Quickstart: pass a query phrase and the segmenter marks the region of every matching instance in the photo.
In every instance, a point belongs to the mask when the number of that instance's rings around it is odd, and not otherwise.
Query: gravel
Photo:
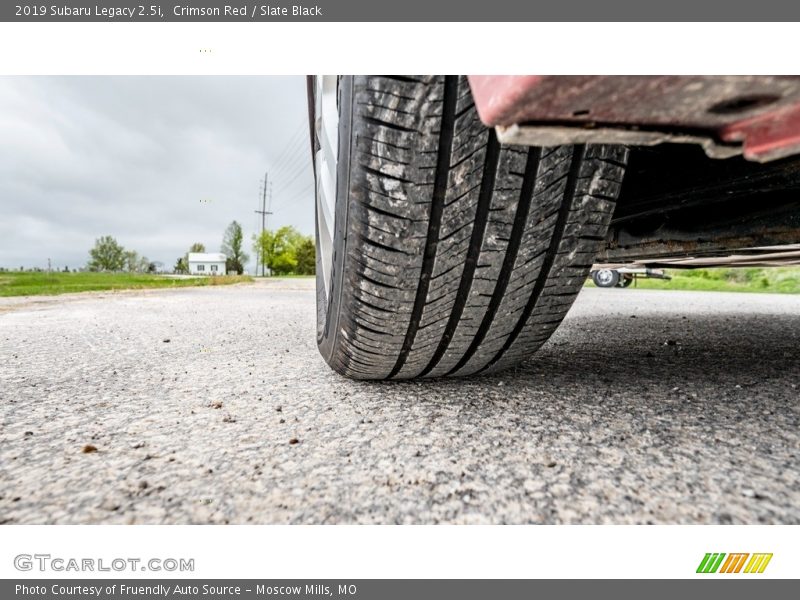
[[[313,281],[270,280],[244,285],[0,300],[0,523],[800,523],[800,296],[585,289],[562,327],[534,359],[515,371],[482,378],[382,383],[351,382],[328,370],[315,348]]]

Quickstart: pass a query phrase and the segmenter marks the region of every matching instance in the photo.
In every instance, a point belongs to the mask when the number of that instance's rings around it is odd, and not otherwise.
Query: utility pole
[[[262,191],[262,207],[260,211],[256,210],[255,212],[261,215],[261,235],[258,240],[263,239],[263,235],[266,228],[266,216],[272,214],[267,207],[267,191],[269,182],[268,177],[268,172],[265,172]],[[265,263],[262,250],[261,252],[261,244],[259,243],[259,250],[261,266],[261,273],[262,277],[265,276]],[[256,273],[258,270],[258,263],[256,266]],[[271,199],[271,192],[270,194],[270,201]]]

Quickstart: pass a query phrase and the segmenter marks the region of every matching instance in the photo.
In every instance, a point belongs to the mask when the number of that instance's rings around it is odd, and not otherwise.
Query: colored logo
[[[763,573],[773,556],[773,553],[733,553],[729,554],[723,553],[706,553],[696,570],[697,573]]]

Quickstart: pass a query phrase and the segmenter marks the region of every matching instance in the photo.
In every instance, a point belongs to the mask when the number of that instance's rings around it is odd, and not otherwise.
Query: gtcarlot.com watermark
[[[20,571],[59,572],[140,572],[144,571],[163,572],[193,572],[195,568],[195,560],[191,558],[138,558],[134,557],[100,558],[70,558],[54,556],[47,554],[20,554],[14,557],[14,568]]]

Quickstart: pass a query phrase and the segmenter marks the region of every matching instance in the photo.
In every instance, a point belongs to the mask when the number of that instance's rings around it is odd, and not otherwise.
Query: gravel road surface
[[[800,523],[800,296],[586,289],[553,339],[523,368],[491,377],[420,382],[368,383],[345,380],[327,368],[315,349],[313,281],[273,280],[249,285],[0,300],[0,523]]]

